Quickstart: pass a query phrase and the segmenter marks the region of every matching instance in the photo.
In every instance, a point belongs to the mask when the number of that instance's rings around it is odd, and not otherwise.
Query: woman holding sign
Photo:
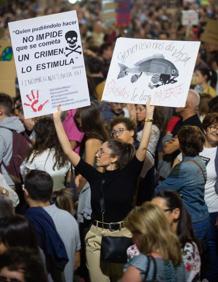
[[[112,281],[120,278],[118,273],[108,275],[103,274],[100,264],[101,241],[103,235],[114,236],[131,237],[131,233],[124,227],[124,219],[132,208],[133,197],[135,192],[136,182],[142,167],[146,155],[146,151],[149,140],[152,125],[154,108],[148,103],[147,108],[147,112],[141,141],[136,152],[131,144],[124,143],[120,141],[112,139],[106,142],[104,142],[96,154],[96,168],[93,167],[84,162],[79,155],[72,151],[70,144],[63,129],[60,117],[60,111],[53,114],[54,122],[60,142],[65,153],[80,174],[84,176],[90,184],[91,192],[92,220],[92,225],[86,237],[86,248],[87,262],[91,280],[93,282],[99,281],[104,282]],[[97,168],[103,169],[103,173],[98,171]]]

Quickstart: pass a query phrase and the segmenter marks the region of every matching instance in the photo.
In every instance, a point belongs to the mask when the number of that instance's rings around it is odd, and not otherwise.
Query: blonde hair
[[[163,259],[172,261],[175,266],[181,264],[182,260],[180,245],[179,241],[177,237],[171,230],[170,226],[164,213],[160,208],[156,206],[149,202],[145,202],[142,206],[134,208],[129,214],[126,219],[126,227],[130,230],[132,234],[138,235],[139,239],[139,250],[146,255],[151,253],[157,251],[159,252]]]

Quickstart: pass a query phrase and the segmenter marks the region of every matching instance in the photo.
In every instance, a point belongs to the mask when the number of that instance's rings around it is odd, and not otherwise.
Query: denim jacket
[[[208,217],[208,209],[204,200],[204,190],[206,179],[206,169],[205,165],[199,156],[191,157],[185,156],[182,162],[176,165],[172,170],[169,176],[162,182],[157,186],[156,191],[158,192],[164,190],[169,190],[178,192],[182,198],[185,205],[192,219],[192,223],[200,222]]]

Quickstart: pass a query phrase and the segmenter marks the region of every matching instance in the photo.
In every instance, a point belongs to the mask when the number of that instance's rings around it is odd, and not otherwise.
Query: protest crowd
[[[178,1],[146,0],[107,1],[113,3],[123,3],[126,12],[104,18],[104,0],[77,1],[57,0],[10,0],[0,2],[0,40],[11,40],[7,23],[30,18],[76,10],[78,18],[91,105],[62,112],[59,106],[54,114],[25,119],[18,80],[14,79],[14,96],[0,89],[0,281],[29,282],[113,282],[117,281],[126,282],[157,281],[167,282],[200,281],[218,282],[218,67],[218,0],[203,1],[197,0]],[[184,108],[153,106],[149,98],[145,104],[131,104],[103,101],[102,97],[116,41],[120,37],[163,40],[197,41],[201,42]],[[182,11],[193,11],[198,18],[198,23],[182,25]],[[0,73],[4,73],[3,64],[5,54],[0,55]],[[32,96],[37,107],[37,93],[32,92]],[[132,83],[140,77],[136,74],[131,77]],[[44,56],[39,51],[36,56]]]

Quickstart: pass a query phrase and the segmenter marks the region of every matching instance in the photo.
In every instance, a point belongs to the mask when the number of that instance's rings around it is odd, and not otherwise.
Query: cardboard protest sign
[[[11,96],[15,96],[15,84],[16,74],[15,65],[13,57],[13,54],[10,41],[1,39],[3,40],[0,40],[0,92],[6,93],[7,94]]]
[[[216,50],[218,50],[218,21],[216,20],[209,19],[207,22],[206,27],[204,31],[201,35],[201,41],[217,46]]]
[[[116,43],[102,99],[106,101],[124,103],[145,104],[149,96],[151,96],[151,103],[155,105],[174,107],[183,107],[185,104],[192,77],[194,67],[200,44],[200,42],[182,41],[152,40],[124,38],[119,38]]]
[[[27,118],[49,114],[55,111],[60,104],[62,110],[65,110],[86,106],[90,104],[85,69],[82,47],[77,16],[75,11],[63,13],[23,20],[9,23],[9,27],[15,60],[18,79],[24,112],[24,116]]]
[[[185,26],[189,26],[198,25],[199,23],[199,18],[198,13],[194,10],[183,10],[182,13],[182,25]]]

